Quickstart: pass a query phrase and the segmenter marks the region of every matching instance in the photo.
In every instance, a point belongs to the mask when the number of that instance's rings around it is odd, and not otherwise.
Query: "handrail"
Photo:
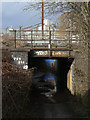
[[[73,41],[74,43],[75,41],[77,42],[81,41],[79,33],[77,35],[77,31],[63,31],[59,32],[55,31],[44,30],[43,38],[42,35],[42,30],[24,30],[20,29],[22,30],[12,30],[13,34],[14,32],[13,38],[15,42],[15,49],[17,46],[17,42],[23,42],[27,41],[25,42],[30,45],[31,48],[34,48],[36,44],[36,48],[37,46],[40,47],[38,46],[46,47],[48,43],[50,46],[49,45],[50,49],[53,47],[57,46],[61,46],[61,44],[66,44],[64,43],[71,45]],[[41,43],[40,45],[39,41],[44,42],[44,44]],[[37,42],[37,44],[34,43]],[[58,33],[60,34],[57,34]]]

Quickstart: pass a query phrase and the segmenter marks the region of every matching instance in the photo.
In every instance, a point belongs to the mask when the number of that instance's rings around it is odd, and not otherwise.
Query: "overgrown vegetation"
[[[32,75],[33,69],[27,70],[23,70],[19,68],[15,65],[12,65],[10,62],[9,51],[7,55],[8,56],[3,56],[2,69],[2,102],[3,100],[2,105],[2,112],[3,118],[18,118],[16,117],[20,118],[23,113],[24,108],[29,99],[28,98],[32,83]]]

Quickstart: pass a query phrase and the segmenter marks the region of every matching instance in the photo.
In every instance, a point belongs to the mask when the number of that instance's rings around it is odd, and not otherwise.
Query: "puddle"
[[[35,83],[37,87],[41,90],[41,94],[45,95],[45,96],[50,98],[53,97],[53,94],[54,96],[57,91],[56,82],[57,79],[56,74],[57,64],[57,60],[53,59],[45,59],[45,64],[46,62],[47,68],[48,68],[46,72],[42,73],[44,72],[37,71],[34,75],[33,79],[34,85]]]

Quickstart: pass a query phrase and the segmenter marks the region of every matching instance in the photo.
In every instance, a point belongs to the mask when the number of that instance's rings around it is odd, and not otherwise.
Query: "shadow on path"
[[[56,95],[50,98],[48,98],[43,95],[41,95],[39,91],[34,89],[34,91],[33,89],[30,95],[30,100],[27,106],[26,105],[27,109],[25,112],[25,117],[28,118],[77,118],[84,117],[86,116],[82,116],[75,113],[75,105],[76,105],[75,103],[77,102],[75,98],[74,99],[74,95],[73,97],[68,90],[65,90],[61,92],[54,94]]]

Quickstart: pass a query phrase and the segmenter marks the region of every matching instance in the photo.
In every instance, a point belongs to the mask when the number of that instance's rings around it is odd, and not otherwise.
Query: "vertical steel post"
[[[33,40],[32,33],[33,31],[31,29],[31,48],[33,47],[32,43],[33,44],[32,42]]]
[[[51,47],[51,31],[49,31],[49,39],[50,49]]]
[[[44,17],[44,5],[43,0],[42,1],[42,40],[43,38],[43,33],[44,21],[43,23]]]
[[[71,31],[69,31],[69,47],[68,45],[69,51],[69,58],[70,56],[70,41],[71,35]]]
[[[51,43],[51,30],[49,33],[49,41],[50,49],[52,48]],[[51,57],[52,55],[52,50],[50,50],[50,55]]]
[[[16,30],[14,30],[15,34],[15,42],[14,40],[15,44],[15,49],[16,47]]]
[[[21,27],[22,29],[21,25],[19,29],[20,31],[20,41],[21,39]]]

